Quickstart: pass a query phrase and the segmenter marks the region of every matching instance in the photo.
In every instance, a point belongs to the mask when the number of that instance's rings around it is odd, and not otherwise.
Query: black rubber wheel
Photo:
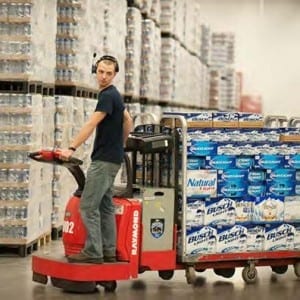
[[[83,281],[76,281],[68,280],[52,277],[51,278],[51,282],[53,286],[63,289],[65,292],[78,293],[90,293],[97,292],[96,282],[88,281],[87,282]]]
[[[115,291],[117,287],[117,282],[115,281],[102,281],[97,283],[102,286],[103,287],[104,287],[105,292],[107,292],[111,293]]]
[[[206,271],[206,269],[195,269],[195,271],[200,273]]]
[[[174,270],[164,270],[162,271],[158,271],[159,277],[164,280],[168,280],[172,279],[172,278],[174,274]]]
[[[257,280],[257,271],[255,267],[250,268],[250,266],[245,266],[243,270],[242,271],[242,277],[245,282],[251,284],[256,282]]]
[[[271,266],[272,271],[276,273],[277,274],[283,274],[287,272],[288,268],[288,266],[286,265],[284,266]]]
[[[225,278],[231,278],[235,273],[235,268],[231,268],[227,269],[214,269],[215,274],[221,276]]]

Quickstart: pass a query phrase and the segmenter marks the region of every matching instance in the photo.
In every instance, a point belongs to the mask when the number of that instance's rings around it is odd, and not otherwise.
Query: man
[[[112,262],[116,261],[116,229],[114,207],[112,200],[112,187],[114,180],[123,160],[124,152],[123,147],[132,128],[132,120],[128,112],[125,108],[120,94],[112,82],[119,69],[117,60],[111,56],[105,55],[98,60],[96,64],[96,74],[100,89],[98,100],[95,111],[91,116],[71,143],[69,148],[62,150],[61,156],[63,160],[71,157],[78,147],[88,139],[96,128],[96,133],[93,150],[91,156],[91,164],[88,169],[85,185],[80,203],[80,212],[87,231],[87,237],[84,248],[79,254],[71,255],[68,258],[69,262],[88,263],[95,263]]]

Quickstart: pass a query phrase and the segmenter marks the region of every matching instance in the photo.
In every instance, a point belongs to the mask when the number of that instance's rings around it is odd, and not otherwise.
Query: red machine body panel
[[[119,261],[129,261],[132,246],[136,247],[135,243],[131,235],[133,223],[132,222],[140,221],[140,216],[141,206],[139,202],[135,200],[130,200],[123,198],[113,198],[116,208],[117,241],[117,256]],[[66,257],[80,252],[84,245],[86,237],[86,230],[79,211],[80,199],[81,198],[72,196],[67,204],[65,212],[63,231],[63,243]],[[138,238],[136,235],[135,239]]]
[[[136,278],[138,275],[140,252],[141,230],[141,218],[142,212],[141,203],[135,199],[114,198],[116,209],[117,237],[117,256],[120,262],[108,264],[70,264],[65,257],[58,258],[47,256],[42,256],[34,255],[32,261],[32,268],[33,272],[47,276],[69,280],[86,281],[92,281],[90,280],[101,281]],[[77,253],[82,249],[86,235],[86,231],[79,212],[79,206],[80,198],[76,197],[71,197],[66,208],[65,222],[63,234],[63,242],[66,256],[73,253]]]
[[[86,230],[84,225],[79,211],[80,199],[79,197],[73,196],[69,200],[66,206],[64,220],[63,229],[63,233],[62,238],[65,251],[65,255],[68,256],[74,254],[79,253],[83,247],[86,239]]]
[[[33,272],[40,274],[45,275],[52,277],[57,278],[68,280],[81,281],[98,281],[121,280],[128,279],[137,277],[138,273],[133,271],[129,263],[121,263],[89,264],[74,264],[68,263],[65,258],[59,259],[51,257],[43,256],[33,256],[32,261],[32,268]]]
[[[134,256],[139,255],[139,251],[138,244],[140,244],[141,220],[142,209],[141,208],[141,203],[137,200],[121,198],[114,198],[114,203],[116,207],[116,213],[117,235],[117,256],[118,260],[123,261],[129,261],[133,255]]]

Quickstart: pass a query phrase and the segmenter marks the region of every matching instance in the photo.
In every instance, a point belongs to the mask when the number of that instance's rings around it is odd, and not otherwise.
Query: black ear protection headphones
[[[92,64],[92,71],[91,69],[92,74],[95,74],[97,72],[97,68],[99,63],[104,60],[108,60],[114,63],[115,67],[115,72],[119,72],[119,67],[118,62],[116,58],[110,55],[104,55],[97,60],[97,61]],[[93,55],[94,60],[97,54],[95,52]]]

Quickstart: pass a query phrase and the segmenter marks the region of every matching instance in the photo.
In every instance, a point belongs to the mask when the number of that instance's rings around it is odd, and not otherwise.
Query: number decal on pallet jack
[[[74,232],[74,222],[72,221],[64,221],[63,226],[63,232],[71,234],[75,233]]]

